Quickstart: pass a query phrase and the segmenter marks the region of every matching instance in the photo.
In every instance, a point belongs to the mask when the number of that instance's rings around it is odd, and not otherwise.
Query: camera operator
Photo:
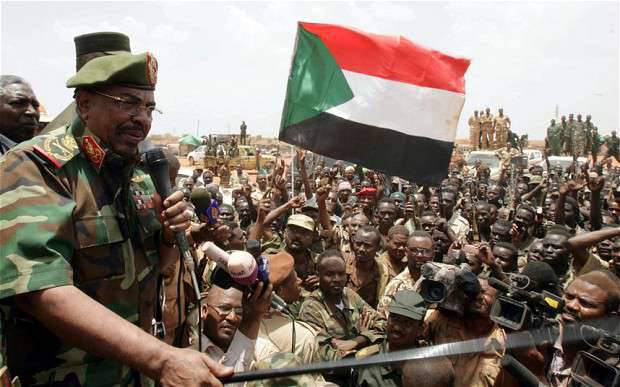
[[[568,386],[572,364],[575,357],[580,350],[587,350],[588,346],[581,340],[565,342],[564,337],[566,325],[577,322],[591,321],[593,325],[597,325],[595,320],[617,316],[620,303],[620,279],[613,274],[606,270],[595,270],[574,279],[568,286],[563,297],[565,305],[560,320],[560,333],[553,346],[553,356],[547,364],[547,373],[548,379],[552,386]]]
[[[456,313],[440,309],[436,309],[427,315],[425,320],[426,328],[425,339],[432,344],[439,344],[457,342],[478,338],[485,338],[484,352],[456,356],[449,358],[453,365],[456,378],[455,386],[492,386],[501,368],[500,362],[505,350],[506,337],[503,329],[497,326],[490,318],[490,310],[495,300],[497,291],[484,279],[479,279],[482,290],[476,296],[465,300],[464,312],[462,316]]]

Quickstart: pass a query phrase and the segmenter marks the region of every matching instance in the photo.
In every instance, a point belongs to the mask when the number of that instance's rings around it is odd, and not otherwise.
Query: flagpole
[[[290,163],[291,173],[291,197],[294,197],[295,195],[294,180],[295,169],[294,165],[295,151],[293,146],[291,144],[291,155],[292,155]]]

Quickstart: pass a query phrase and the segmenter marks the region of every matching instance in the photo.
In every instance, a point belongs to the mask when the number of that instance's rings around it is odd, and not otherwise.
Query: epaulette
[[[60,169],[65,164],[78,154],[80,153],[80,149],[73,136],[62,127],[40,136],[35,137],[33,140],[28,142],[31,146],[35,154],[43,160],[55,167],[53,168]]]
[[[358,361],[372,355],[378,354],[380,351],[380,346],[379,344],[375,344],[361,349],[362,350],[356,351],[355,357]]]

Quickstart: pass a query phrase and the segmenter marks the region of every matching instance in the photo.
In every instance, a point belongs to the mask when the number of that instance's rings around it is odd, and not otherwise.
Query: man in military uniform
[[[474,115],[469,118],[468,123],[470,130],[470,142],[472,150],[476,150],[480,148],[480,118],[476,109]]]
[[[605,139],[605,143],[607,147],[607,153],[606,158],[613,157],[617,160],[616,161],[620,162],[620,138],[617,137],[617,133],[614,129],[609,136]]]
[[[561,131],[563,138],[562,144],[564,155],[572,155],[572,151],[573,133],[570,129],[568,124],[566,120],[566,116],[562,116],[560,125],[561,127]]]
[[[420,338],[422,334],[422,327],[427,308],[423,299],[420,294],[412,290],[400,290],[394,296],[393,300],[388,307],[387,340],[380,344],[376,344],[366,348],[356,354],[356,358],[360,359],[374,354],[410,349],[418,347]],[[401,371],[399,366],[393,365],[377,366],[360,369],[356,385],[364,387],[395,386],[401,386]]]
[[[587,148],[587,139],[586,128],[585,124],[582,120],[581,114],[577,114],[577,120],[573,122],[574,132],[574,152],[578,157],[583,156],[587,157],[589,152]]]
[[[580,155],[579,148],[578,150],[576,146],[577,134],[577,127],[576,122],[574,119],[574,115],[571,113],[569,116],[567,123],[567,129],[570,134],[570,153],[567,154],[570,155],[574,155],[572,154]]]
[[[546,148],[548,149],[549,155],[557,156],[561,155],[562,149],[562,136],[563,138],[562,128],[560,125],[556,125],[555,119],[552,119],[550,125],[547,129],[546,144]]]
[[[10,151],[0,160],[0,195],[5,198],[0,209],[2,255],[0,259],[0,298],[5,319],[2,324],[9,371],[20,378],[23,385],[150,385],[153,378],[163,385],[198,384],[221,385],[215,377],[230,375],[232,370],[217,364],[206,355],[191,350],[171,347],[151,335],[157,302],[157,278],[161,270],[179,260],[179,252],[175,245],[175,232],[181,232],[189,226],[192,212],[184,201],[182,191],[163,199],[156,194],[152,181],[138,162],[138,145],[149,133],[155,108],[154,91],[157,73],[157,60],[149,53],[134,55],[128,53],[100,57],[89,61],[66,84],[74,89],[78,117],[69,125],[21,144]]]
[[[485,110],[485,114],[481,115],[481,133],[482,137],[481,142],[481,148],[488,149],[492,147],[494,143],[494,117],[490,112],[490,108],[487,107]]]
[[[503,108],[499,108],[499,115],[495,117],[494,122],[494,128],[495,136],[494,149],[500,148],[506,146],[508,130],[509,130],[511,126],[511,122],[509,116],[504,116],[503,112]]]
[[[244,120],[242,123],[240,127],[240,144],[243,145],[247,145],[246,142],[247,130],[247,126]]]

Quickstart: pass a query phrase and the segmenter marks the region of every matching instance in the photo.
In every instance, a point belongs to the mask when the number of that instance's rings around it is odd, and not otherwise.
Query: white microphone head
[[[227,268],[230,275],[234,281],[242,285],[250,285],[256,282],[258,271],[258,267],[256,261],[252,255],[245,251],[233,251],[229,256],[228,264]]]
[[[217,246],[212,242],[207,242],[203,245],[202,249],[206,257],[210,259],[223,266],[227,270],[230,257],[229,254]]]

